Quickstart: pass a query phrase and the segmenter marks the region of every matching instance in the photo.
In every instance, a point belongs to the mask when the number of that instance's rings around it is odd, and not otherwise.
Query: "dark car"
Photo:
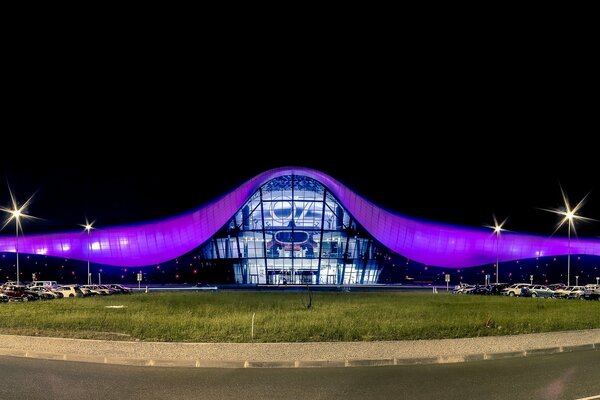
[[[491,287],[489,286],[480,286],[476,285],[475,289],[471,292],[471,294],[488,295],[492,294],[491,293]]]
[[[9,299],[9,301],[28,301],[33,298],[26,293],[26,287],[23,285],[9,284],[5,284],[0,289]]]
[[[108,287],[113,290],[117,291],[117,293],[124,294],[130,294],[132,293],[132,289],[128,287],[124,286],[120,284],[109,284]]]
[[[493,283],[489,285],[490,287],[490,294],[493,295],[500,295],[502,294],[502,290],[507,288],[511,285],[508,283]]]

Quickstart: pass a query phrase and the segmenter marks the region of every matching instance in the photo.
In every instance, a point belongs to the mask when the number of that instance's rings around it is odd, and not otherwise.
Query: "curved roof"
[[[119,226],[92,231],[89,237],[83,232],[73,232],[19,236],[18,249],[20,253],[38,254],[82,260],[88,260],[88,242],[90,262],[121,266],[141,266],[157,264],[173,259],[196,248],[214,235],[245,203],[263,184],[276,177],[293,174],[310,177],[322,183],[369,233],[386,247],[408,258],[428,265],[454,268],[475,266],[495,262],[497,257],[502,261],[548,256],[564,255],[568,253],[568,239],[509,233],[503,234],[498,241],[495,235],[487,230],[469,228],[420,220],[404,216],[381,208],[352,191],[335,179],[319,171],[301,167],[285,167],[266,171],[249,180],[233,191],[193,211],[164,220],[125,226]],[[571,254],[600,255],[600,240],[588,239],[571,239]],[[0,252],[15,252],[15,237],[0,236]]]

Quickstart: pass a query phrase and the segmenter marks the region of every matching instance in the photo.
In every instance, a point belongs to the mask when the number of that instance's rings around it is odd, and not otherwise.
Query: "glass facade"
[[[383,248],[370,237],[365,232],[324,186],[315,180],[304,176],[286,175],[271,180],[262,186],[215,236],[201,247],[200,256],[207,262],[231,267],[236,282],[255,284],[358,284],[376,283],[384,261]]]

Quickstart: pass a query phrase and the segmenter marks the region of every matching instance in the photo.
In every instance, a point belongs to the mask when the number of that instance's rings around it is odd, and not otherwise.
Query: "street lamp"
[[[87,233],[87,285],[91,285],[90,263],[90,233],[93,228],[93,223],[94,225],[95,221],[89,222],[87,218],[86,217],[86,221],[84,225],[80,224],[84,229]]]
[[[25,219],[29,218],[34,219],[38,218],[25,214],[24,212],[29,205],[33,198],[33,194],[20,208],[9,186],[9,190],[11,198],[12,208],[8,208],[0,207],[0,211],[6,212],[9,216],[0,230],[5,228],[12,220],[15,220],[15,231],[16,235],[15,240],[16,266],[16,283],[18,286],[20,282],[19,273],[20,275],[19,266],[18,239],[20,229],[22,233],[21,218]]]
[[[597,285],[600,285],[600,277],[596,277],[597,283]]]
[[[554,209],[542,209],[542,210],[551,212],[564,217],[557,225],[553,233],[555,233],[566,223],[568,223],[568,241],[567,264],[567,286],[570,286],[570,273],[571,239],[571,229],[576,233],[575,226],[575,220],[581,220],[594,221],[593,219],[580,216],[576,214],[583,205],[589,193],[584,196],[583,198],[575,207],[571,208],[568,198],[562,187],[560,187],[564,203],[564,210]]]
[[[20,217],[24,214],[22,214],[20,209],[14,209],[10,212],[12,213],[12,218],[15,219],[15,232],[16,238],[15,242],[16,264],[16,283],[18,286],[20,282],[20,278],[19,263],[18,242],[18,238],[20,222]]]
[[[579,276],[575,276],[576,280],[576,286],[578,286],[578,280]]]
[[[488,227],[492,229],[493,229],[494,233],[496,236],[496,284],[498,284],[499,280],[499,244],[500,236],[501,232],[505,230],[503,227],[506,222],[508,218],[506,218],[500,225],[498,222],[495,215],[493,213],[494,226],[486,226]]]

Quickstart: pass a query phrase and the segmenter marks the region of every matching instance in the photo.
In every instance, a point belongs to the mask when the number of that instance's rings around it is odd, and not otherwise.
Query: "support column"
[[[291,208],[291,229],[292,233],[291,238],[291,272],[292,284],[295,284],[294,257],[295,246],[294,243],[294,230],[295,224],[294,219],[295,215],[294,202],[294,173],[291,176],[291,189],[292,193]]]
[[[268,274],[267,253],[266,244],[265,223],[264,214],[263,197],[262,186],[259,190],[260,196],[261,217],[262,225],[263,247],[264,256],[265,270],[265,280],[267,284],[268,282]]]
[[[345,247],[345,251],[344,251],[342,256],[343,262],[342,275],[340,280],[342,281],[338,284],[343,284],[345,277],[345,273],[347,256],[349,245],[350,236],[347,236],[346,244]]]
[[[327,189],[324,189],[323,200],[323,204],[321,224],[319,248],[318,265],[316,281],[316,285],[320,284],[320,280],[321,264],[323,244],[324,228],[325,217],[326,199]]]
[[[222,258],[220,256],[219,246],[218,248],[218,242],[216,238],[213,238],[213,243],[216,253],[216,258],[218,259]]]
[[[369,252],[371,245],[371,239],[369,239],[366,250],[365,251],[363,255],[363,268],[362,275],[360,283],[363,284],[364,284],[364,279],[368,262],[369,257],[370,253]]]

